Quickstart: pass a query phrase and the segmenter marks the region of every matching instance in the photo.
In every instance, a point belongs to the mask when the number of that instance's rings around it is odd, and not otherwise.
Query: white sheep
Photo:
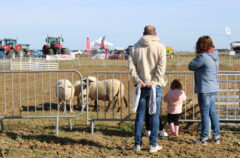
[[[73,85],[75,89],[74,96],[78,97],[77,98],[77,105],[80,105],[80,101],[81,95],[82,94],[81,91],[82,91],[81,88],[81,81],[79,80],[77,81],[75,81]],[[83,96],[86,96],[86,91],[87,90],[83,91]],[[86,89],[86,85],[83,85],[83,89],[85,87]]]
[[[108,105],[106,109],[106,111],[109,111],[109,109],[113,101],[115,103],[113,108],[115,108],[115,106],[118,102],[118,105],[120,105],[120,100],[123,99],[126,106],[127,108],[128,106],[127,101],[125,97],[124,96],[124,86],[122,82],[116,79],[112,79],[102,80],[100,81],[95,78],[97,77],[89,76],[88,78],[89,84],[88,95],[90,99],[95,100],[95,111],[97,108],[97,100],[99,100],[108,101]],[[75,86],[77,92],[79,92],[80,93],[75,93],[77,97],[78,96],[79,96],[81,92],[82,91],[77,88],[81,86]],[[83,89],[83,91],[84,99],[86,95],[84,94],[87,94],[86,89],[86,85]],[[85,84],[87,83],[87,79],[83,79],[83,84]],[[119,112],[120,108],[120,106],[118,110]],[[98,92],[98,96],[97,94]]]
[[[67,102],[69,102],[70,106],[70,110],[72,113],[72,107],[74,95],[75,89],[73,85],[69,80],[65,79],[61,79],[57,81],[56,86],[56,96],[58,99],[59,103],[58,107],[59,105],[63,106],[61,105],[66,105]],[[64,112],[66,112],[66,106],[64,106]]]

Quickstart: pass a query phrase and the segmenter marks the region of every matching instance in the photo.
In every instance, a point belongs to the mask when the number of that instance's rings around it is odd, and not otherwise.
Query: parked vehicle
[[[48,55],[61,54],[69,54],[69,50],[67,48],[63,48],[62,42],[64,41],[62,37],[54,37],[48,36],[46,39],[46,43],[43,47],[42,51],[44,55]]]
[[[0,50],[0,58],[4,58],[5,54],[4,51]]]
[[[36,50],[33,52],[33,56],[36,57],[42,57],[43,53],[42,54],[42,50]]]
[[[166,46],[166,52],[167,56],[170,56],[170,58],[173,58],[175,52],[173,48],[169,46]]]
[[[110,50],[109,59],[113,59],[122,60],[128,59],[128,55],[125,49],[123,48],[119,49],[115,49],[111,51]]]
[[[9,57],[15,57],[15,55],[19,55],[21,51],[24,51],[26,53],[29,49],[29,44],[17,44],[17,39],[10,38],[6,38],[2,40],[0,40],[0,51],[4,52],[5,55]]]
[[[236,41],[231,43],[231,48],[235,53],[235,55],[240,55],[240,41]]]
[[[80,54],[80,55],[84,53],[80,50],[73,50],[69,53],[72,54],[76,54],[74,55]]]

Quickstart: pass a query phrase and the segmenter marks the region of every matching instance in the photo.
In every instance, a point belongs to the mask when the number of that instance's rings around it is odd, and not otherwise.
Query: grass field
[[[233,134],[228,130],[240,131],[240,127],[222,127],[221,140],[221,145],[214,145],[213,143],[209,142],[208,146],[196,146],[190,142],[198,137],[197,123],[185,129],[184,128],[188,124],[182,123],[180,126],[180,135],[178,138],[174,137],[159,137],[159,144],[163,146],[163,150],[157,153],[149,154],[148,149],[148,138],[143,136],[143,144],[141,152],[136,152],[132,150],[134,143],[134,136],[133,132],[134,128],[134,122],[124,122],[120,124],[117,122],[95,122],[95,132],[92,136],[90,132],[90,126],[86,125],[85,112],[84,115],[80,117],[72,119],[73,124],[73,128],[71,131],[69,128],[67,119],[60,119],[60,127],[59,136],[55,136],[56,120],[54,119],[32,119],[4,120],[5,132],[0,133],[0,157],[7,157],[11,158],[22,157],[34,157],[38,158],[49,157],[49,158],[62,157],[76,158],[81,157],[107,157],[111,158],[118,157],[172,157],[170,158],[181,157],[207,158],[216,157],[223,158],[227,157],[232,158],[238,158],[240,151],[240,134]],[[101,66],[101,60],[96,60],[84,59],[84,62],[89,63],[99,63],[98,65],[92,66],[82,64],[83,61],[77,60],[73,62],[69,61],[66,62],[62,61],[59,63],[61,69],[73,69],[79,71],[84,77],[92,71],[127,71],[126,61],[109,61]],[[187,71],[187,65],[172,65],[167,65],[167,71]],[[224,65],[220,65],[220,70],[235,70],[240,70],[239,65]],[[27,97],[33,95],[32,91],[27,95],[27,91],[22,91],[25,95],[25,101],[27,101]],[[29,78],[29,84],[34,85],[34,80],[30,75]],[[56,112],[56,108],[49,112]],[[169,62],[174,62],[174,60],[168,59]],[[25,87],[27,83],[23,83],[22,86]],[[41,94],[41,90],[35,93]],[[0,113],[3,112],[1,107]],[[22,78],[22,80],[26,80],[26,78]],[[52,90],[54,94],[54,86]],[[29,104],[33,104],[31,100]],[[131,118],[135,118],[133,114]],[[15,82],[18,82],[17,77]],[[91,112],[93,116],[95,113]],[[167,127],[164,128],[169,131]],[[11,82],[10,78],[8,82]]]

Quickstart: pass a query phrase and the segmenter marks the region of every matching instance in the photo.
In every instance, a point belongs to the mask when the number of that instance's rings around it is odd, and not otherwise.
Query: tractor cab
[[[4,49],[6,48],[11,49],[9,48],[14,48],[17,44],[17,40],[15,39],[9,39],[11,38],[7,39],[8,38],[1,40],[0,43],[0,47]]]
[[[3,41],[3,45],[10,45],[8,46],[13,47],[17,45],[17,40],[15,39],[4,39]]]
[[[63,42],[63,38],[61,37],[47,37],[46,40],[46,42],[49,46],[54,45],[56,44],[61,45],[61,42]]]

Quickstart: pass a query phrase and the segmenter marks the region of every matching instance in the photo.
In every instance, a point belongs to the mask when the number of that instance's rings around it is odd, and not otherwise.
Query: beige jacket
[[[129,68],[130,72],[135,84],[137,84],[141,81],[145,83],[153,82],[157,85],[161,86],[162,87],[166,86],[167,82],[167,79],[165,75],[166,63],[166,49],[164,45],[160,43],[160,39],[157,36],[145,35],[134,45],[134,47],[129,56]]]

